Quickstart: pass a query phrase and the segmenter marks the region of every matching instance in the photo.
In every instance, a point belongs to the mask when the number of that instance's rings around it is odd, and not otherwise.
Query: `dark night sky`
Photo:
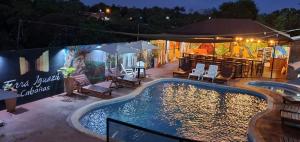
[[[229,1],[234,1],[232,0],[80,0],[83,2],[88,5],[91,5],[96,3],[103,2],[110,5],[112,4],[131,7],[137,7],[141,8],[146,7],[151,7],[155,6],[164,7],[170,7],[181,6],[185,7],[186,10],[189,11],[189,9],[197,10],[201,10],[215,7],[216,8],[221,4],[224,2]],[[284,8],[295,8],[300,9],[300,0],[255,0],[256,4],[259,9],[260,13],[268,13],[273,11],[276,10]]]

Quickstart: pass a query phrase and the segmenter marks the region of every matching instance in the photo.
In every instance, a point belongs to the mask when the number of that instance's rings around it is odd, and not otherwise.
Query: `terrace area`
[[[225,142],[229,141],[270,142],[300,142],[300,21],[300,2],[274,2],[270,8],[270,1],[246,0],[225,1],[221,2],[155,1],[140,0],[139,3],[127,0],[122,1],[70,0],[46,0],[40,1],[28,0],[24,1],[8,0],[0,3],[0,87],[0,142],[191,142],[210,141]]]
[[[88,142],[101,141],[98,139],[79,132],[69,125],[69,116],[77,109],[88,104],[98,101],[106,100],[127,95],[135,89],[124,88],[120,88],[113,91],[111,97],[98,98],[79,95],[73,96],[72,97],[61,94],[56,95],[33,102],[21,105],[17,107],[17,111],[14,113],[9,113],[4,110],[0,112],[0,119],[6,123],[4,127],[0,127],[0,141],[13,142],[26,142],[30,141],[33,142],[37,141],[50,142],[54,141],[75,142],[79,142],[84,141]],[[247,85],[244,83],[257,79],[236,79],[229,81],[227,85],[256,91],[272,98],[272,104],[270,110],[263,115],[255,118],[255,121],[251,121],[249,125],[252,135],[255,135],[257,141],[263,140],[266,141],[281,141],[282,139],[299,140],[300,136],[298,129],[286,126],[281,124],[280,114],[279,112],[282,102],[282,98],[280,95],[267,90],[253,87]],[[178,62],[174,62],[165,65],[159,68],[155,68],[147,70],[148,78],[142,80],[142,84],[160,78],[172,78],[172,72],[178,68]],[[98,84],[105,87],[109,87],[110,82],[102,82]],[[281,81],[285,82],[285,80],[275,80],[277,81]],[[269,79],[261,79],[265,81]]]

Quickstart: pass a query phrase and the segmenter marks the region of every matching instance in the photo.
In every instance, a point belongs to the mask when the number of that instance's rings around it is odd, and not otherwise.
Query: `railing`
[[[166,134],[156,131],[144,128],[114,119],[108,118],[107,119],[106,123],[107,129],[106,127],[107,142],[199,142],[197,141],[170,135]]]

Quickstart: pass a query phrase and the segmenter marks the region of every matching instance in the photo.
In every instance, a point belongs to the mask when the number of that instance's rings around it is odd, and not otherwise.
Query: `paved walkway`
[[[101,141],[81,133],[72,128],[68,124],[67,119],[74,111],[83,106],[93,102],[120,96],[126,95],[132,91],[132,89],[122,88],[112,91],[112,97],[96,98],[95,97],[79,96],[70,97],[60,94],[30,103],[18,106],[16,114],[7,113],[6,111],[0,111],[0,119],[5,121],[6,125],[4,127],[0,127],[0,142],[73,142],[97,142]],[[281,101],[281,97],[269,91],[252,87],[246,86],[243,84],[252,79],[237,79],[230,82],[229,85],[236,86],[241,88],[250,89],[255,91],[267,93],[275,99],[274,111],[263,117],[258,120],[255,126],[255,131],[261,135],[261,138],[267,141],[278,141],[282,137],[300,137],[299,131],[293,128],[286,127],[282,127],[280,122],[279,111]],[[159,68],[151,69],[147,70],[148,78],[142,81],[147,82],[157,78],[172,77],[173,70],[177,68],[178,64],[176,63],[171,63]],[[98,83],[103,86],[109,86],[110,82]]]

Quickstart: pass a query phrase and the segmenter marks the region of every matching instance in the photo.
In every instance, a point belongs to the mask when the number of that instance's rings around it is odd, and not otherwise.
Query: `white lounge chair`
[[[203,81],[203,78],[210,78],[212,81],[212,83],[217,76],[218,74],[218,66],[216,65],[210,65],[208,70],[206,71],[205,72],[202,78]]]
[[[200,80],[200,79],[203,75],[205,71],[204,69],[205,65],[200,63],[197,63],[196,68],[194,69],[192,69],[192,73],[189,73],[188,79],[189,78],[192,76],[194,76],[199,77],[196,79]]]
[[[121,74],[124,75],[134,77],[136,76],[136,74],[133,69],[126,69],[123,65],[122,63],[121,65],[121,69],[122,67]]]

